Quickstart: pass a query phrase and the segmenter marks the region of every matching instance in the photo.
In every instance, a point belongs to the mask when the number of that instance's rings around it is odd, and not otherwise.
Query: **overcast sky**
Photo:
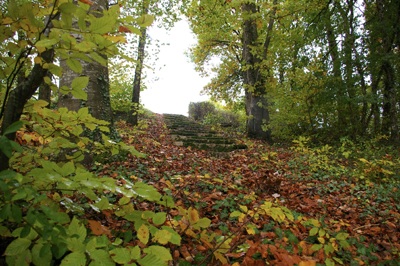
[[[188,58],[184,53],[192,45],[196,43],[196,38],[191,32],[188,24],[186,20],[182,20],[175,24],[174,28],[168,32],[163,29],[155,27],[150,27],[149,35],[153,38],[159,39],[161,43],[170,43],[170,46],[161,46],[161,51],[159,55],[159,59],[155,68],[156,70],[154,74],[149,71],[146,81],[147,89],[141,92],[141,100],[145,107],[156,113],[167,113],[188,115],[188,107],[190,102],[196,102],[208,100],[208,96],[200,96],[200,92],[204,86],[208,83],[211,78],[201,78],[198,73],[194,70],[194,64],[190,63]],[[159,77],[158,81],[153,82],[149,81],[155,76]],[[160,66],[165,65],[167,65],[158,70]]]

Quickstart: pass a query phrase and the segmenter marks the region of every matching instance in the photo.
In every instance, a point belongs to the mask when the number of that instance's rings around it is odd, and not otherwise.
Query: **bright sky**
[[[196,102],[208,100],[208,96],[200,96],[200,92],[204,86],[208,83],[211,78],[202,78],[195,70],[194,64],[189,62],[189,58],[184,53],[192,45],[196,43],[196,37],[191,33],[187,20],[181,20],[168,32],[163,29],[155,27],[151,27],[149,34],[153,39],[157,38],[162,43],[170,43],[170,46],[161,46],[161,51],[157,62],[155,76],[159,78],[158,81],[150,82],[153,74],[149,73],[146,82],[148,89],[142,91],[140,96],[142,102],[146,108],[156,113],[168,113],[188,115],[188,107],[190,102]],[[165,66],[159,71],[159,67],[165,64]]]

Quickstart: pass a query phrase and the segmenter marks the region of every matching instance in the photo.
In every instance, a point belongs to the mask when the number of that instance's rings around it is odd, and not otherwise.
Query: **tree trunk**
[[[247,121],[247,134],[250,137],[271,141],[271,129],[264,128],[269,124],[270,118],[268,109],[269,105],[265,89],[265,85],[266,79],[261,72],[260,65],[263,59],[265,60],[267,56],[267,52],[270,41],[270,34],[273,25],[276,8],[273,9],[272,16],[269,22],[268,33],[264,45],[264,51],[262,56],[256,54],[251,48],[257,46],[258,38],[257,25],[253,19],[251,19],[251,15],[257,12],[255,3],[248,2],[241,5],[244,16],[243,43],[243,56],[245,71],[243,71],[243,80],[246,98],[246,113],[249,117]],[[273,4],[277,4],[275,0]]]
[[[46,107],[49,108],[51,107],[51,89],[49,85],[43,81],[43,82],[39,89],[39,99],[42,100],[43,100],[49,103]],[[50,78],[50,80],[52,76],[50,72],[48,72],[46,76]]]
[[[8,94],[10,95],[3,100],[5,105],[4,112],[0,116],[0,120],[3,118],[0,129],[0,136],[3,135],[5,130],[12,124],[20,120],[24,107],[27,102],[33,95],[42,83],[44,78],[49,71],[45,69],[39,64],[35,64],[31,71],[27,77],[23,75],[18,74],[18,78],[17,87]],[[53,62],[55,53],[54,49],[50,49],[41,53],[40,56],[44,62],[51,63]],[[0,149],[0,172],[9,168],[9,159]],[[60,14],[58,13],[52,17],[50,15],[46,20],[59,20]],[[47,29],[45,29],[44,35],[48,36],[50,30],[54,25],[50,22]],[[10,140],[15,140],[16,132],[5,135]]]
[[[144,59],[145,55],[145,50],[144,52],[146,41],[146,28],[144,27],[142,28],[141,29],[141,35],[139,38],[138,52],[137,63],[135,70],[135,74],[134,81],[132,99],[132,105],[130,111],[128,115],[127,122],[128,123],[132,124],[134,126],[138,125],[138,115],[140,99],[141,77],[143,66]]]
[[[28,100],[33,96],[37,89],[42,83],[44,78],[48,72],[48,70],[43,68],[39,64],[35,64],[33,68],[28,77],[21,81],[15,89],[10,92],[7,102],[5,107],[3,120],[1,126],[1,130],[0,135],[2,135],[6,128],[15,122],[19,121],[22,114],[23,109]],[[9,158],[0,150],[0,171],[6,170],[9,166]],[[49,63],[53,62],[54,56],[54,50],[50,49],[42,53],[41,56],[44,61]],[[10,140],[15,140],[16,132],[7,135],[6,137]]]
[[[382,134],[390,134],[393,141],[398,142],[399,140],[397,109],[397,99],[395,83],[396,83],[395,71],[389,58],[393,55],[393,44],[399,33],[398,27],[395,26],[399,23],[400,16],[397,11],[395,17],[391,17],[392,7],[399,9],[398,5],[392,5],[383,0],[377,0],[376,3],[378,15],[380,23],[380,27],[382,30],[382,57],[383,58],[382,68],[384,75],[384,85],[383,92],[384,100],[383,107],[382,130]]]
[[[82,107],[89,107],[90,112],[93,117],[110,122],[112,127],[113,121],[112,111],[111,109],[109,91],[109,84],[108,67],[107,65],[103,65],[94,60],[90,63],[83,60],[79,60],[82,66],[82,73],[80,74],[73,71],[68,67],[65,59],[60,59],[60,66],[65,72],[60,80],[60,87],[65,86],[70,87],[72,82],[76,77],[83,76],[89,76],[89,82],[85,90],[87,94],[87,102],[73,97],[71,93],[66,95],[60,94],[59,96],[58,107],[65,107],[72,111],[77,111]],[[96,16],[101,16],[102,10],[107,9],[108,7],[108,0],[96,0],[90,8],[90,12]],[[83,40],[82,36],[76,35],[77,42]],[[107,61],[107,55],[99,54],[103,58]]]

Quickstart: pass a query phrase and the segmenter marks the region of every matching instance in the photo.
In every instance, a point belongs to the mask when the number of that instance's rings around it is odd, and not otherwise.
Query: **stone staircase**
[[[205,126],[191,120],[185,116],[172,114],[163,114],[164,121],[170,131],[170,135],[173,140],[175,145],[179,146],[190,147],[211,152],[212,156],[219,157],[228,157],[230,152],[239,149],[246,149],[248,146],[241,144],[236,144],[235,140],[224,138],[222,134],[219,134],[215,131],[211,130]]]

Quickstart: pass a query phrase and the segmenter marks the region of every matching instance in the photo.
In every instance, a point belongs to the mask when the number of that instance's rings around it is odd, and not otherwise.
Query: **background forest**
[[[89,0],[8,0],[0,2],[0,123],[0,239],[1,265],[152,265],[398,265],[400,228],[399,199],[399,83],[400,5],[398,1],[338,1],[160,0],[125,1]],[[147,87],[143,83],[143,68],[151,63],[154,54],[146,49],[148,27],[157,21],[166,31],[173,26],[181,14],[185,15],[199,43],[190,49],[189,55],[200,75],[212,75],[212,80],[204,89],[214,103],[192,103],[189,107],[189,115],[249,148],[231,153],[227,159],[215,158],[205,151],[175,146],[162,116],[140,107],[140,91]]]

